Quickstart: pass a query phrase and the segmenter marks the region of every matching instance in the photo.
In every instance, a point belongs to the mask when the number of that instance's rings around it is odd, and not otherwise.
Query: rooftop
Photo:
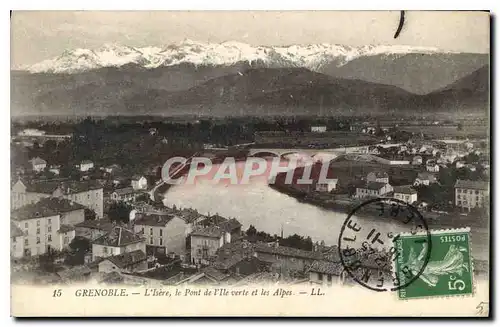
[[[179,213],[179,217],[184,220],[187,222],[185,223],[192,223],[195,221],[199,218],[204,216],[199,213],[198,212],[197,210],[193,209],[182,209]],[[172,211],[174,211],[173,208]]]
[[[222,272],[211,266],[209,266],[202,269],[201,272],[203,272],[206,276],[216,280],[216,281],[220,282],[229,277],[229,275]]]
[[[209,217],[208,217],[200,221],[198,224],[205,227],[214,226],[221,228],[222,230],[227,232],[231,232],[238,228],[242,226],[240,222],[234,218],[230,219],[225,218],[219,215],[214,215]]]
[[[476,190],[488,190],[489,186],[490,185],[486,182],[482,181],[462,180],[457,180],[455,184],[455,188],[473,189]]]
[[[11,217],[16,220],[23,220],[41,218],[46,217],[55,216],[61,213],[69,212],[84,209],[85,207],[75,202],[66,199],[54,198],[43,198],[38,202],[34,204],[29,204],[22,207],[16,210],[11,213]]]
[[[223,223],[229,220],[217,214],[208,217],[199,222],[199,225],[206,226],[218,226]]]
[[[95,181],[49,181],[37,182],[29,183],[21,180],[21,183],[26,187],[26,191],[29,192],[48,194],[52,195],[59,188],[63,194],[69,194],[85,192],[91,190],[101,189],[104,187]]]
[[[90,220],[84,221],[75,225],[75,227],[79,227],[95,229],[107,231],[111,231],[113,229],[114,225],[110,220],[102,219],[96,219],[94,220]]]
[[[136,193],[136,189],[135,191],[132,187],[127,187],[123,188],[115,189],[113,193],[117,193],[119,195],[124,195]]]
[[[63,224],[59,227],[61,228],[57,231],[60,233],[66,233],[70,231],[75,230],[75,227],[70,225]]]
[[[436,179],[435,175],[431,173],[427,172],[420,172],[419,174],[418,172],[417,178],[423,180],[428,180],[435,181]]]
[[[255,252],[260,252],[280,255],[283,256],[287,256],[308,259],[317,259],[315,260],[323,259],[324,255],[319,252],[308,251],[289,247],[283,246],[269,245],[265,243],[256,243],[255,246]]]
[[[38,157],[36,157],[30,160],[33,165],[46,164],[47,162],[45,160]]]
[[[112,256],[105,258],[105,260],[109,260],[110,261],[118,267],[122,269],[146,260],[147,258],[146,254],[141,250],[135,250],[135,251],[123,253],[123,254]]]
[[[321,260],[317,260],[319,261],[315,261],[309,268],[308,271],[316,272],[325,274],[329,274],[338,276],[342,273],[343,269],[343,267],[341,262],[336,262]]]
[[[135,219],[135,225],[157,226],[165,227],[165,225],[169,223],[175,216],[170,214],[166,215],[152,214],[147,213],[149,214],[137,214],[138,219]]]
[[[219,269],[228,269],[248,257],[253,256],[254,251],[253,244],[246,241],[239,241],[241,242],[228,243],[219,248],[217,252],[215,261],[214,266]]]
[[[394,186],[394,193],[411,194],[417,194],[417,191],[414,189],[409,185],[406,185],[402,186]]]
[[[387,183],[379,182],[368,182],[363,186],[359,188],[374,190],[379,190],[385,186],[386,184]]]
[[[376,178],[387,178],[389,177],[387,173],[388,172],[382,171],[375,171],[371,172],[371,173],[375,174]]]
[[[223,234],[223,230],[220,228],[216,226],[210,226],[206,227],[200,226],[195,226],[191,234],[193,236],[197,236],[215,238],[220,238]]]
[[[108,246],[117,247],[127,246],[126,245],[140,242],[144,241],[143,237],[137,234],[133,233],[133,232],[122,227],[114,227],[110,232],[100,237],[93,241],[93,244]]]

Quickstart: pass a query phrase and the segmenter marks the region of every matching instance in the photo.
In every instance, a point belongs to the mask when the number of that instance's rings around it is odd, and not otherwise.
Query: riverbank
[[[363,203],[362,201],[350,199],[326,199],[314,193],[308,193],[297,189],[287,185],[269,184],[270,188],[294,198],[299,202],[313,205],[320,208],[333,211],[344,214],[346,218],[354,209]],[[488,217],[481,217],[470,213],[466,215],[457,214],[453,213],[449,214],[432,212],[425,210],[420,210],[419,212],[426,222],[429,228],[434,229],[441,229],[470,227],[477,229],[489,229]],[[373,208],[363,208],[356,212],[356,216],[363,217],[379,217],[380,211]]]

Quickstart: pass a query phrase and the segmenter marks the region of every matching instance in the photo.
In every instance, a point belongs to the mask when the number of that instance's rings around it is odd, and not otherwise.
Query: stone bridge
[[[346,148],[324,149],[297,148],[293,149],[269,148],[251,148],[249,151],[248,156],[255,157],[285,157],[289,155],[294,155],[311,157],[314,160],[318,160],[325,159],[330,160],[334,159],[339,156],[348,153],[366,153],[368,148],[360,147],[355,148]]]

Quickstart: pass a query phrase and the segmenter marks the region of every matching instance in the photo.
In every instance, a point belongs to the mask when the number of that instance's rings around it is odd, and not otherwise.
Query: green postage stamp
[[[407,286],[398,290],[399,299],[406,299],[445,296],[468,295],[473,294],[474,289],[472,257],[470,251],[470,228],[431,231],[431,245],[427,243],[428,234],[404,234],[395,240],[395,247],[398,251],[398,255],[395,261],[394,270],[400,281],[401,285],[405,284],[405,278],[414,276],[420,273],[420,276]],[[421,266],[425,264],[428,251],[430,251],[430,255],[423,271]]]

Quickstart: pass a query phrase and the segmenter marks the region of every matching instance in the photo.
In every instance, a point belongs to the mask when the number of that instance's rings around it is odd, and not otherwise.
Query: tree
[[[250,237],[256,236],[257,232],[256,228],[252,225],[250,225],[246,232],[246,235]]]
[[[132,209],[132,207],[128,204],[124,202],[118,202],[111,204],[108,211],[108,215],[111,221],[113,221],[127,223],[129,222],[129,216]]]
[[[97,215],[96,216],[96,212],[94,210],[87,208],[85,208],[84,211],[84,217],[85,221],[91,220],[95,220]]]
[[[47,272],[55,272],[55,264],[54,266],[55,255],[54,250],[49,249],[49,251],[48,252],[41,255],[40,254],[39,261],[39,265],[41,270]]]
[[[69,246],[72,250],[76,252],[80,251],[85,253],[90,251],[91,249],[91,245],[90,241],[86,238],[82,237],[76,237],[70,242]]]
[[[145,193],[143,193],[136,197],[136,201],[139,202],[145,202],[149,204],[153,202],[151,200],[149,194]]]
[[[69,246],[72,251],[67,255],[65,259],[65,263],[72,266],[79,265],[83,265],[85,262],[85,254],[91,251],[91,244],[89,240],[83,237],[76,237],[70,242]]]

